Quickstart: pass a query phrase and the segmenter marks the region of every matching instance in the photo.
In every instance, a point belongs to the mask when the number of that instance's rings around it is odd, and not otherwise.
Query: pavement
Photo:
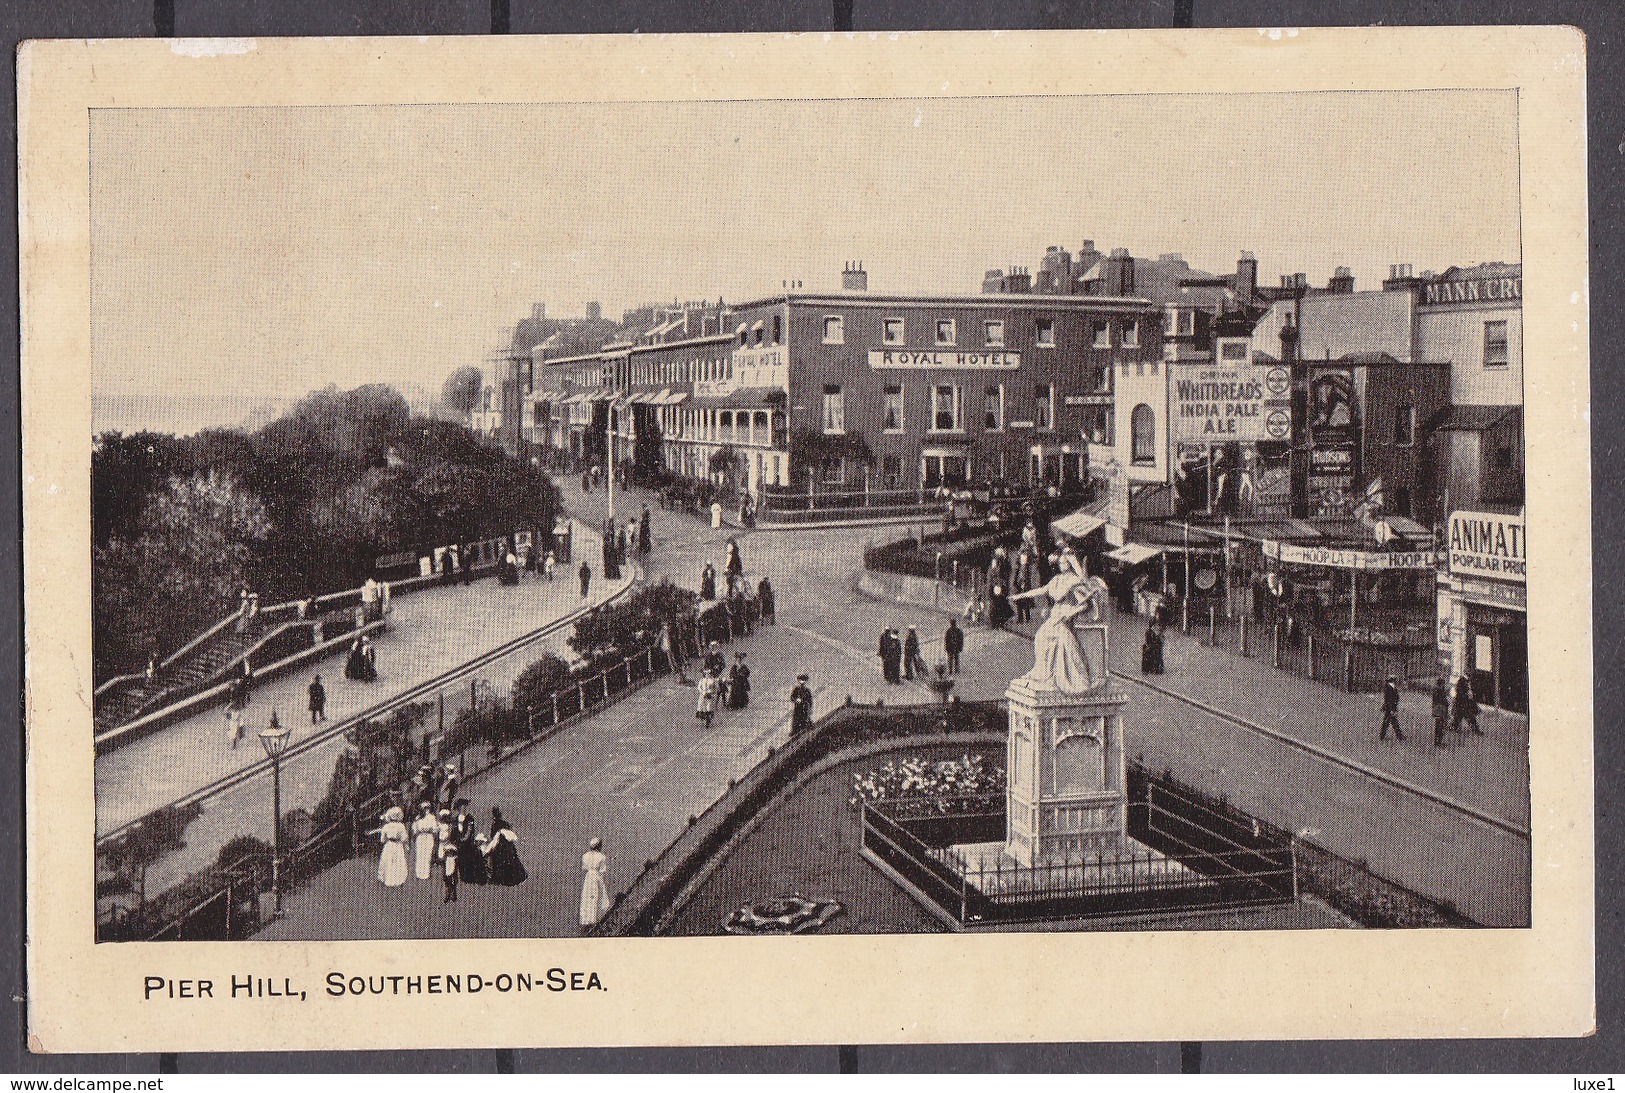
[[[623,521],[649,503],[655,536],[647,573],[694,588],[705,559],[720,565],[724,541],[737,537],[751,583],[766,574],[777,591],[779,623],[738,644],[753,666],[753,703],[746,712],[722,711],[709,731],[693,717],[694,689],[663,679],[592,719],[576,724],[470,784],[478,810],[497,805],[514,824],[533,879],[515,890],[474,890],[455,907],[441,907],[438,881],[385,890],[373,880],[371,859],[345,863],[289,896],[287,916],[262,937],[314,939],[455,936],[567,936],[575,934],[580,855],[591,836],[605,839],[612,891],[626,888],[641,868],[788,731],[788,690],[800,670],[812,675],[818,715],[844,701],[922,702],[931,697],[920,683],[891,686],[882,683],[874,649],[881,627],[919,625],[927,663],[938,662],[945,615],[866,600],[855,591],[865,545],[896,533],[874,528],[714,530],[692,517],[661,511],[647,493],[617,490],[617,516]],[[1484,737],[1454,738],[1447,749],[1433,749],[1424,696],[1405,695],[1406,743],[1377,742],[1378,703],[1374,696],[1351,696],[1176,633],[1168,636],[1167,674],[1142,685],[1136,672],[1143,619],[1111,617],[1111,667],[1131,696],[1126,729],[1129,754],[1205,789],[1414,890],[1442,899],[1486,925],[1516,925],[1528,922],[1529,843],[1391,783],[1402,780],[1520,825],[1528,821],[1527,722],[1486,713]],[[956,692],[966,698],[998,698],[1011,678],[1031,667],[1031,641],[1021,634],[971,627]],[[1391,776],[1379,781],[1238,724],[1238,718]],[[595,527],[603,520],[605,497],[561,482],[570,512]]]
[[[628,584],[631,576],[610,583],[597,576],[585,601],[572,570],[548,582],[532,576],[511,587],[485,577],[466,586],[434,587],[393,599],[388,629],[376,640],[380,680],[369,684],[344,679],[341,656],[254,686],[246,713],[245,739],[233,749],[225,734],[223,707],[213,707],[96,758],[97,834],[104,834],[215,781],[266,761],[256,736],[275,710],[281,724],[292,728],[294,745],[317,730],[309,721],[307,687],[319,671],[327,693],[327,728],[461,665],[481,653],[543,627],[588,603],[598,604]],[[206,802],[205,815],[188,830],[188,842],[210,862],[214,857],[207,850],[236,835],[269,827],[268,775]],[[283,763],[284,810],[312,805],[325,790],[339,741]],[[577,551],[585,549],[596,574],[600,549],[598,533],[577,528]],[[149,889],[161,880],[149,874]]]

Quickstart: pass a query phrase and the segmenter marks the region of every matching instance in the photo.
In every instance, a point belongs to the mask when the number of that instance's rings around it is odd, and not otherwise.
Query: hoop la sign
[[[1263,366],[1240,360],[1224,360],[1193,366],[1177,366],[1173,379],[1172,429],[1174,442],[1221,443],[1232,441],[1283,441],[1291,439],[1290,398],[1290,374],[1284,365]]]
[[[1526,549],[1523,515],[1464,512],[1454,512],[1450,514],[1448,543],[1449,569],[1452,575],[1480,577],[1521,583],[1526,581]]]

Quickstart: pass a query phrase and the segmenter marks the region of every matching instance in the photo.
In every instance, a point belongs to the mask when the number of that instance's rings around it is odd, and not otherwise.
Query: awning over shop
[[[655,404],[662,406],[673,406],[683,402],[688,398],[687,392],[664,390],[657,397]]]
[[[758,409],[781,404],[785,397],[782,388],[764,387],[750,387],[737,389],[725,395],[693,398],[690,405],[696,408],[709,409]]]
[[[1097,516],[1086,508],[1080,508],[1076,512],[1072,512],[1050,521],[1050,531],[1056,531],[1073,539],[1082,539],[1085,535],[1098,528],[1103,528],[1107,522],[1103,516]]]
[[[1163,554],[1162,550],[1137,543],[1129,543],[1108,553],[1107,557],[1129,566],[1137,565],[1155,558]]]

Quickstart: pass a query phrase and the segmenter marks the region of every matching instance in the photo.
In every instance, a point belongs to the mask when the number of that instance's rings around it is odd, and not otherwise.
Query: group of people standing
[[[408,827],[401,806],[393,806],[383,814],[381,826],[370,833],[379,836],[382,847],[377,873],[379,882],[390,889],[404,885],[411,875],[420,880],[430,880],[438,863],[443,889],[442,903],[457,902],[459,883],[513,887],[522,884],[529,877],[517,851],[517,837],[499,808],[492,807],[489,833],[478,832],[466,798],[458,798],[451,808],[442,808],[437,812],[429,798],[419,802],[419,814]],[[409,873],[407,847],[411,843],[413,862]]]
[[[651,513],[645,504],[639,517],[627,520],[624,525],[618,523],[613,516],[606,516],[601,532],[602,537],[603,569],[606,579],[619,579],[621,569],[634,549],[639,556],[647,556],[652,549]]]
[[[729,667],[718,643],[712,641],[703,659],[701,674],[697,684],[697,697],[696,716],[709,728],[720,705],[731,710],[744,710],[748,705],[751,688],[750,673],[745,652],[736,652],[733,665]]]
[[[881,663],[883,678],[888,684],[902,684],[905,680],[924,679],[930,674],[922,653],[921,641],[916,626],[907,627],[906,635],[900,637],[896,629],[888,627],[881,632],[877,655]],[[943,637],[944,669],[950,675],[958,675],[964,644],[964,633],[955,619],[950,618]]]

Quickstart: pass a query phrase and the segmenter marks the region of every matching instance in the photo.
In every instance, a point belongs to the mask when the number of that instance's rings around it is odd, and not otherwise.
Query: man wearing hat
[[[808,685],[809,675],[804,673],[797,676],[797,685],[791,692],[792,716],[790,735],[794,738],[810,729],[812,722],[813,695]]]
[[[719,642],[711,641],[703,661],[703,670],[708,674],[721,678],[727,667],[725,655],[721,652]]]
[[[748,706],[750,686],[750,670],[746,663],[746,653],[736,652],[735,662],[730,671],[727,694],[728,694],[727,705],[729,709],[742,710]]]
[[[1383,689],[1382,706],[1382,717],[1379,735],[1379,740],[1385,740],[1391,727],[1398,742],[1406,738],[1401,730],[1398,714],[1400,702],[1400,693],[1397,677],[1391,674],[1386,677]]]

